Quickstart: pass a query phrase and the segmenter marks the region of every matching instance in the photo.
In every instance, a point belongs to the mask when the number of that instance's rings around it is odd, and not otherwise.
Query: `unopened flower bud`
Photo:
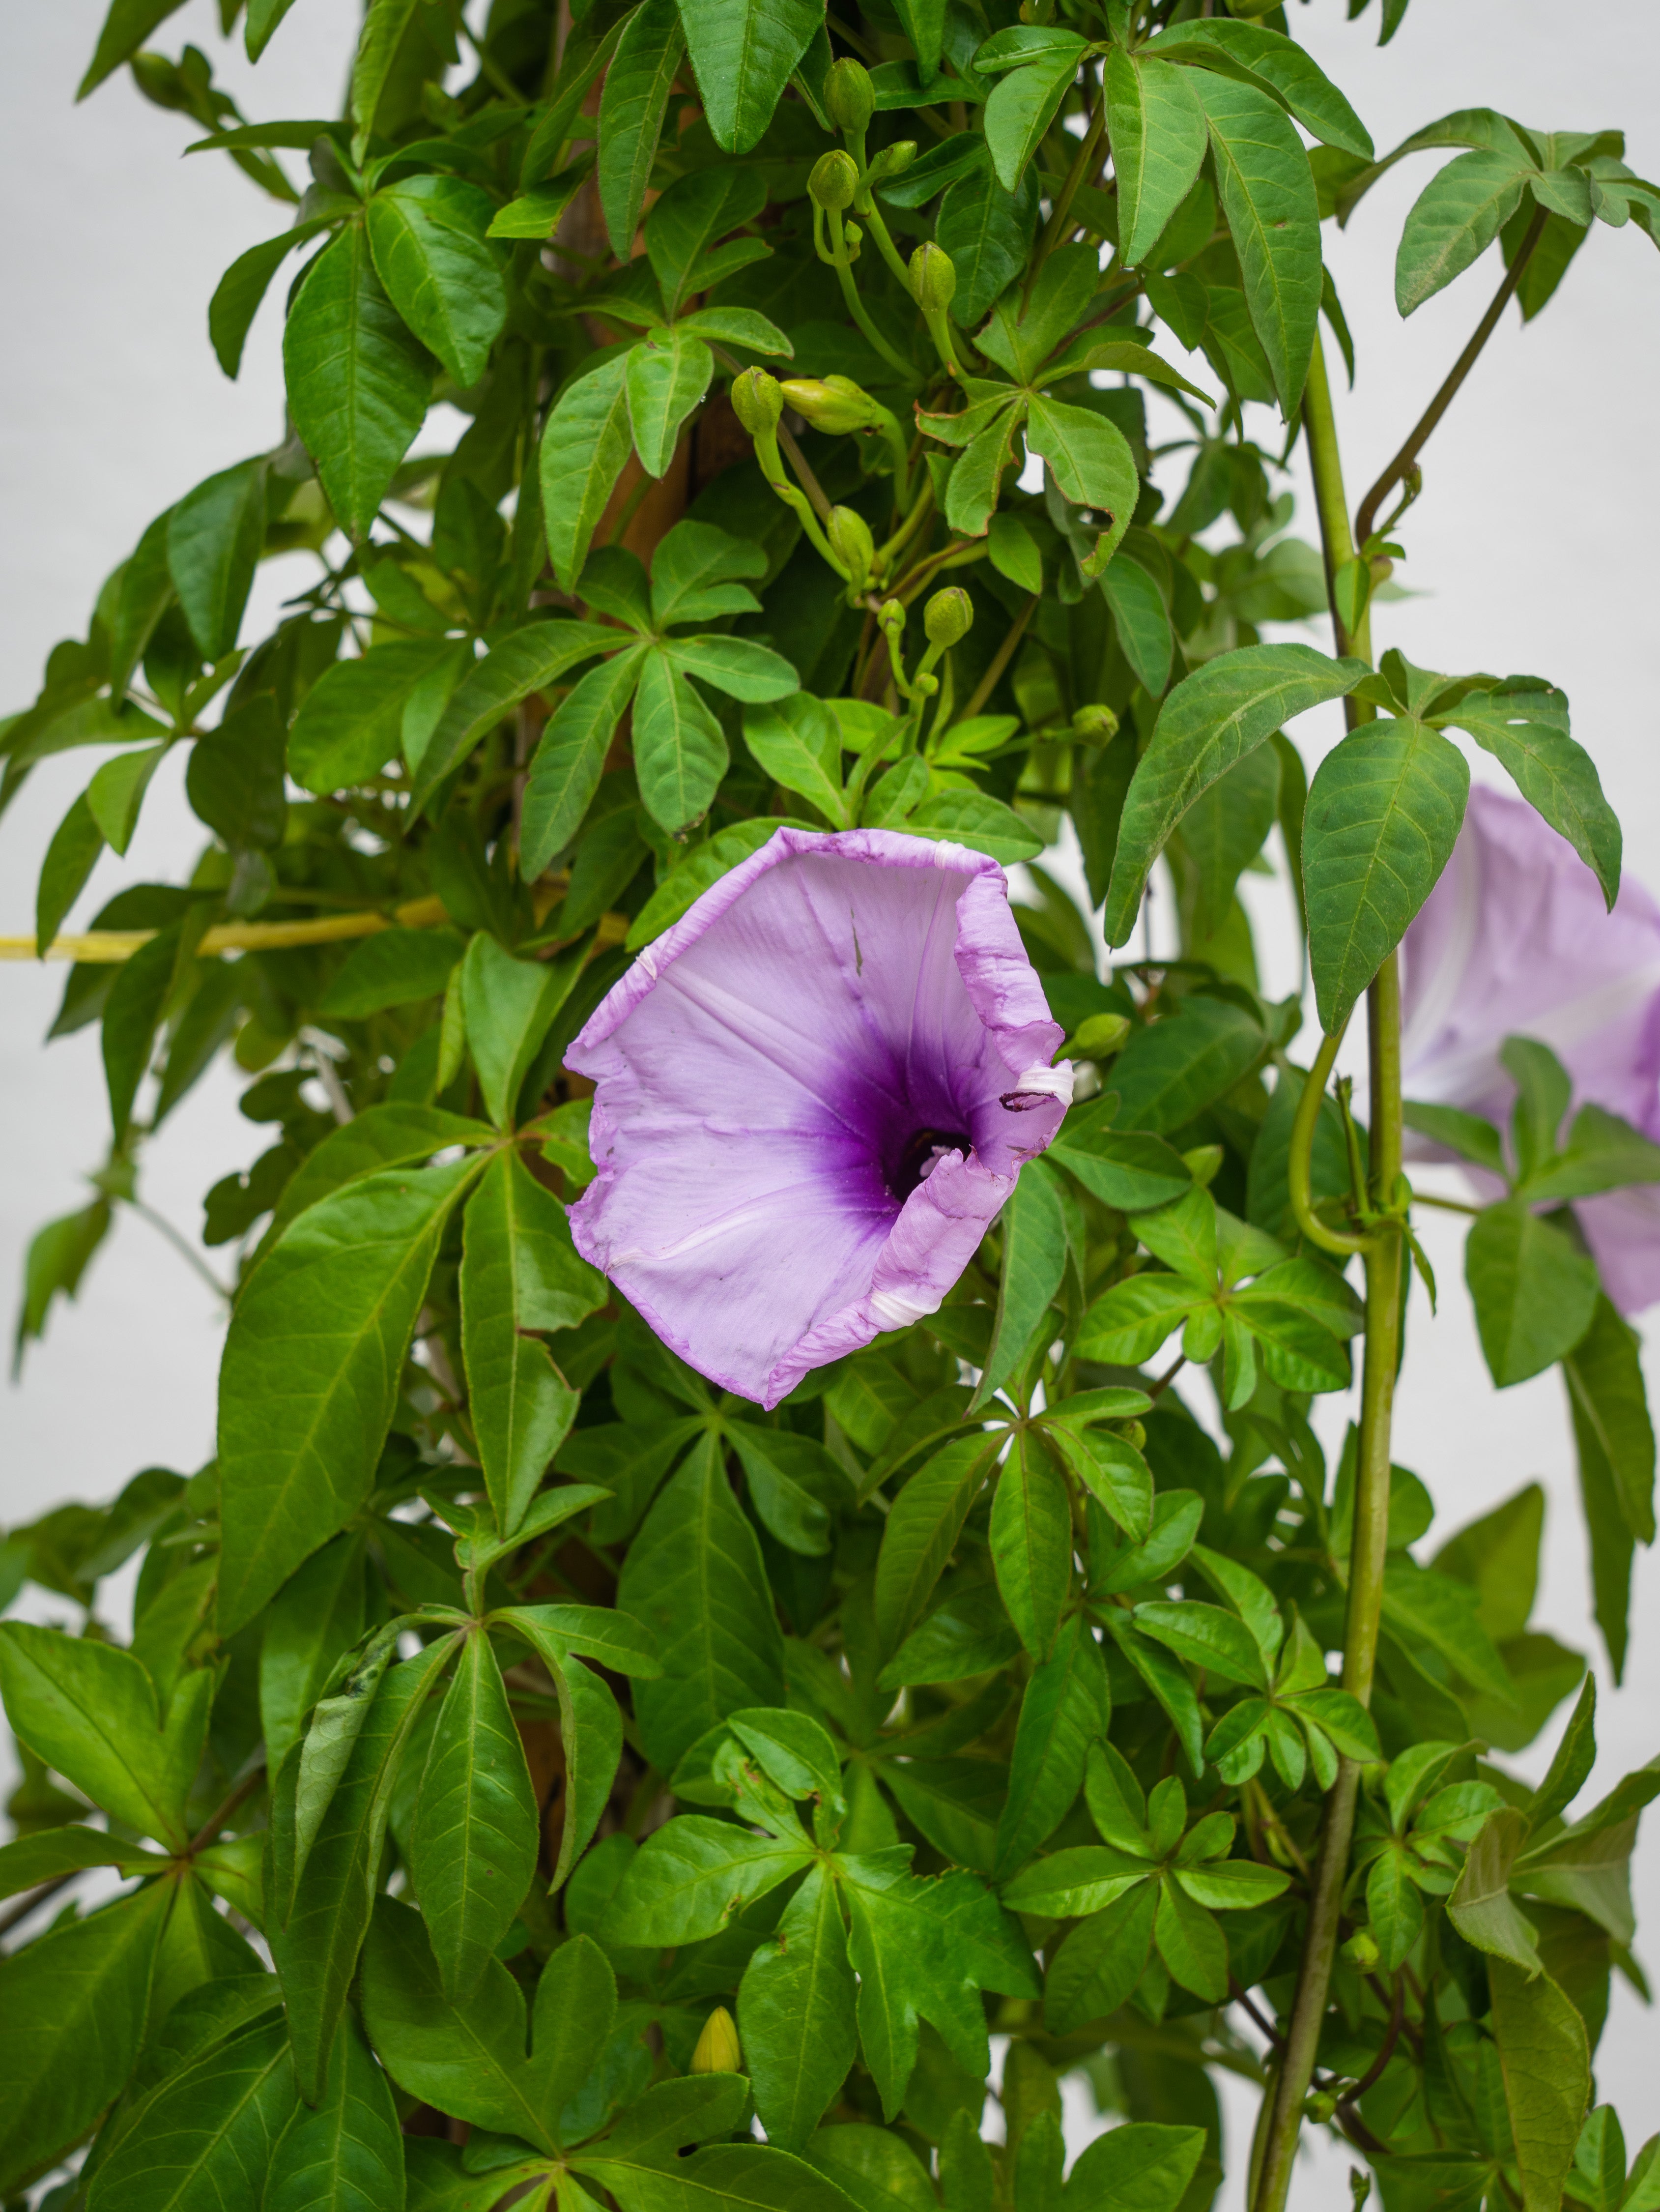
[[[690,2059],[688,2071],[694,2075],[713,2073],[735,2074],[742,2071],[742,2051],[736,2027],[730,2012],[724,2007],[718,2007],[707,2018]]]
[[[784,398],[778,381],[765,370],[757,367],[744,371],[734,379],[731,389],[732,405],[742,428],[753,437],[760,437],[775,430],[784,410]]]
[[[919,307],[925,312],[936,312],[948,308],[956,289],[956,273],[951,258],[937,244],[930,241],[918,246],[913,253],[909,266],[911,289]]]
[[[849,133],[861,133],[866,129],[875,111],[875,97],[872,79],[864,67],[857,59],[843,58],[835,62],[827,73],[825,88],[825,107],[838,129]]]
[[[1363,1972],[1371,1972],[1378,1965],[1381,1955],[1379,1946],[1370,1929],[1360,1929],[1342,1948],[1341,1955],[1350,1964]]]
[[[872,532],[863,519],[853,509],[839,506],[832,508],[826,530],[828,543],[856,585],[862,585],[874,564],[875,550]]]
[[[1072,719],[1072,735],[1079,742],[1104,746],[1116,735],[1120,726],[1118,715],[1108,707],[1100,704],[1087,704],[1077,709]]]
[[[1130,1419],[1116,1425],[1116,1433],[1134,1449],[1139,1450],[1143,1447],[1146,1440],[1145,1425],[1138,1419]]]
[[[918,145],[916,141],[899,141],[881,150],[869,163],[868,173],[869,180],[874,183],[896,176],[910,167],[917,155]]]
[[[876,403],[850,379],[834,374],[822,379],[803,378],[785,380],[781,388],[786,404],[815,428],[831,433],[848,432],[872,426],[881,411]]]
[[[822,209],[843,210],[852,203],[858,187],[858,168],[850,154],[839,149],[825,154],[814,167],[808,183],[812,198]]]
[[[972,604],[966,591],[962,586],[948,586],[932,595],[924,609],[924,630],[931,645],[949,648],[961,641],[971,629],[973,618]]]
[[[1089,1016],[1079,1027],[1070,1041],[1069,1049],[1097,1060],[1108,1057],[1121,1048],[1130,1031],[1130,1024],[1127,1018],[1119,1013],[1106,1012]]]

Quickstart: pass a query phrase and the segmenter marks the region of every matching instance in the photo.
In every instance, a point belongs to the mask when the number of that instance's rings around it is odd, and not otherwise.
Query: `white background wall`
[[[100,580],[179,490],[280,435],[279,283],[255,325],[239,385],[224,380],[205,341],[206,306],[219,274],[241,250],[285,227],[284,212],[215,156],[179,157],[195,128],[144,103],[124,77],[71,105],[103,12],[100,0],[11,10],[0,105],[5,365],[1,380],[0,711],[27,703],[51,642],[82,633]],[[1636,229],[1596,231],[1542,319],[1524,332],[1509,316],[1426,457],[1426,493],[1409,520],[1404,580],[1423,596],[1378,610],[1379,639],[1427,667],[1533,671],[1563,686],[1626,830],[1627,866],[1660,890],[1660,713],[1651,678],[1660,453],[1653,364],[1660,356],[1660,257]],[[214,1297],[147,1224],[127,1216],[14,1389],[0,1385],[0,1521],[18,1522],[65,1497],[102,1498],[147,1463],[191,1469],[210,1451],[220,1315]],[[1637,169],[1660,169],[1660,10],[1645,0],[1416,0],[1391,47],[1373,47],[1378,1],[1352,27],[1337,0],[1293,8],[1296,29],[1352,99],[1383,149],[1439,113],[1487,103],[1543,130],[1625,126]],[[1445,1292],[1439,1322],[1415,1310],[1396,1455],[1427,1478],[1450,1529],[1537,1476],[1551,1498],[1538,1620],[1596,1656],[1566,1413],[1554,1376],[1493,1395],[1463,1299],[1457,1225],[1432,1215],[1425,1234]],[[107,1126],[95,1030],[40,1049],[64,971],[0,964],[0,1308],[9,1304],[33,1228],[82,1201],[82,1173],[99,1162]],[[1357,391],[1337,400],[1352,501],[1388,457],[1457,354],[1498,280],[1492,258],[1402,325],[1390,279],[1402,219],[1436,158],[1417,156],[1383,181],[1328,252],[1361,356]],[[358,15],[353,0],[299,0],[257,73],[219,39],[212,0],[193,0],[157,38],[167,52],[194,38],[253,117],[327,114],[338,105]],[[206,1185],[263,1148],[223,1078],[207,1081],[178,1113],[143,1173],[147,1200],[193,1237]],[[1639,1554],[1627,1687],[1604,1699],[1596,1786],[1660,1751],[1660,1569]],[[76,753],[44,763],[0,825],[0,933],[29,930],[39,855],[93,762]],[[175,780],[153,793],[126,862],[105,858],[70,926],[82,925],[121,882],[166,878],[188,863],[198,840]],[[1620,1984],[1599,2066],[1599,2092],[1621,2106],[1633,2144],[1648,2133],[1660,2044],[1655,2019]],[[1639,1918],[1660,1916],[1660,1826],[1639,1851]],[[1312,2163],[1300,2192],[1308,2204],[1340,2201],[1342,2153]],[[300,584],[277,563],[262,572],[255,613]],[[1297,731],[1311,763],[1337,732],[1310,716]],[[1549,1755],[1550,1736],[1518,1763],[1531,1772]]]

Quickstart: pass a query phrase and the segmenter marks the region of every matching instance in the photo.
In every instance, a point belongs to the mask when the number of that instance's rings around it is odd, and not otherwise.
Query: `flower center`
[[[902,1203],[933,1171],[941,1158],[953,1152],[966,1156],[972,1152],[972,1139],[963,1133],[924,1127],[916,1131],[905,1144],[887,1178],[894,1196]]]

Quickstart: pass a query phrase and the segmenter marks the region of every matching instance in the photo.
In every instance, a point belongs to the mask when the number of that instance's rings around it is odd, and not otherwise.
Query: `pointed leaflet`
[[[252,460],[219,473],[197,487],[172,510],[167,528],[167,565],[193,640],[206,661],[212,665],[233,651],[266,535],[266,467],[262,460]]]
[[[799,1827],[780,1839],[696,1814],[678,1816],[655,1831],[629,1863],[606,1911],[603,1929],[608,1942],[653,1948],[698,1942],[718,1934],[745,1905],[763,1897],[810,1863],[814,1850]]]
[[[1024,1692],[1010,1765],[1008,1801],[999,1820],[993,1878],[1001,1881],[1039,1850],[1069,1810],[1083,1782],[1086,1758],[1091,1742],[1104,1734],[1111,1709],[1107,1686],[1095,1638],[1080,1616],[1075,1614],[1063,1626],[1051,1659],[1034,1670]]]
[[[1657,1451],[1639,1356],[1639,1340],[1606,1297],[1599,1296],[1591,1326],[1563,1363],[1582,1470],[1589,1456],[1598,1460],[1618,1501],[1621,1516],[1634,1537],[1651,1544],[1656,1534],[1653,1495]]]
[[[1039,214],[1036,179],[1028,173],[1015,192],[1006,191],[987,164],[983,170],[960,178],[946,191],[936,222],[936,240],[950,257],[958,279],[950,305],[951,318],[965,329],[976,325],[1023,267]]]
[[[1066,1480],[1034,1432],[1015,1437],[999,1478],[990,1525],[991,1556],[1000,1595],[1027,1650],[1039,1662],[1049,1656],[1069,1586],[1072,1559],[1072,1524]]]
[[[617,1602],[656,1634],[664,1678],[636,1686],[634,1702],[643,1743],[654,1765],[668,1772],[698,1737],[733,1710],[784,1702],[783,1644],[756,1536],[732,1493],[715,1439],[706,1437],[662,1492],[629,1549],[618,1586]]]
[[[1129,444],[1116,425],[1100,414],[1040,396],[1033,396],[1028,403],[1026,432],[1028,450],[1046,460],[1050,477],[1067,502],[1095,510],[1095,549],[1079,564],[1088,576],[1100,576],[1130,526],[1141,487]]]
[[[1248,646],[1211,659],[1174,687],[1162,705],[1150,742],[1137,767],[1124,803],[1103,925],[1111,945],[1124,944],[1135,925],[1148,872],[1192,801],[1293,716],[1352,690],[1367,672],[1364,663],[1352,659],[1334,660],[1306,645]]]
[[[738,2021],[747,2068],[754,2085],[757,2111],[769,2142],[785,2150],[801,2150],[839,2092],[856,2056],[855,1985],[835,1884],[827,1866],[816,1864],[789,1904],[774,1937],[755,1951],[744,1972],[738,1996]]]
[[[1421,723],[1405,719],[1367,724],[1349,734],[1322,762],[1311,786],[1305,817],[1303,860],[1309,923],[1310,957],[1322,1028],[1334,1035],[1400,939],[1446,865],[1461,824],[1469,787],[1469,770],[1462,755],[1449,740]]]
[[[307,789],[321,795],[369,780],[398,752],[406,722],[436,683],[452,684],[471,663],[471,647],[456,641],[436,639],[399,639],[372,647],[362,657],[331,663],[306,695],[288,734],[288,772]]]
[[[643,644],[625,648],[582,676],[543,728],[525,788],[521,823],[520,866],[524,880],[534,880],[572,840],[597,792],[610,739],[633,691],[646,648]]]
[[[1559,2208],[1590,2095],[1590,2065],[1584,2025],[1576,2007],[1547,1972],[1532,1974],[1502,1957],[1488,1961],[1493,2032],[1498,2046],[1525,2212],[1554,2212]]]
[[[545,1344],[524,1332],[571,1328],[605,1301],[604,1280],[574,1253],[562,1206],[536,1180],[518,1154],[504,1152],[493,1159],[466,1211],[461,1288],[463,1349],[471,1418],[497,1525],[505,1535],[513,1533],[575,1413],[577,1395],[562,1379]]]
[[[300,1566],[267,1608],[260,1648],[259,1697],[268,1763],[273,1772],[302,1735],[307,1718],[340,1658],[364,1633],[366,1601],[364,1545],[360,1533],[339,1535]]]
[[[1302,47],[1282,33],[1257,22],[1220,19],[1184,22],[1163,33],[1153,51],[1220,68],[1228,76],[1247,73],[1269,91],[1315,137],[1369,163],[1374,155],[1372,138],[1352,106]]]
[[[1475,694],[1435,720],[1464,729],[1507,769],[1519,791],[1546,822],[1565,837],[1596,875],[1610,911],[1619,893],[1622,841],[1620,823],[1603,794],[1595,765],[1583,748],[1542,714],[1530,714],[1545,703],[1538,693],[1510,695],[1501,691]]]
[[[1172,665],[1174,639],[1162,597],[1154,579],[1131,557],[1112,562],[1100,579],[1100,586],[1112,611],[1118,638],[1134,673],[1154,698],[1160,696],[1168,684]]]
[[[728,154],[748,154],[765,131],[791,74],[822,21],[822,10],[810,0],[681,0],[681,17],[707,118],[717,143]]]
[[[318,2100],[373,1907],[391,1792],[405,1748],[432,1686],[453,1654],[459,1638],[445,1636],[385,1674],[349,1750],[344,1771],[323,1811],[282,1926],[280,1895],[269,1906],[268,1936],[281,1978],[299,2085],[308,2103]],[[272,1863],[285,1848],[280,1785],[273,1810]]]
[[[404,178],[375,193],[367,204],[367,228],[375,269],[404,323],[440,362],[456,385],[467,388],[481,380],[506,317],[506,291],[496,256],[483,240],[495,206],[485,191],[457,177],[428,173]]]
[[[582,965],[583,952],[569,953],[552,963],[518,959],[482,931],[473,938],[462,967],[461,990],[468,1043],[489,1114],[499,1127],[512,1127],[521,1086],[552,1023],[575,984]]]
[[[537,1608],[520,1608],[512,1616],[552,1676],[560,1708],[560,1732],[564,1769],[560,1802],[558,1855],[548,1889],[556,1891],[588,1844],[608,1802],[621,1758],[623,1739],[621,1716],[615,1697],[603,1679],[570,1653],[559,1638],[542,1630],[534,1617]]]
[[[394,1409],[411,1337],[449,1212],[480,1170],[466,1158],[442,1167],[378,1174],[350,1184],[300,1216],[249,1281],[233,1317],[221,1366],[219,1446],[222,1547],[217,1616],[224,1635],[252,1619],[302,1559],[329,1540],[367,1498]]]
[[[1104,62],[1108,131],[1118,188],[1120,253],[1125,265],[1133,267],[1156,244],[1198,176],[1208,145],[1206,117],[1184,71],[1150,56],[1134,56],[1117,46],[1109,49]]]
[[[94,2173],[86,2202],[101,2212],[130,2212],[130,2208],[267,2203],[264,2191],[275,2148],[295,2113],[294,2072],[282,2020],[266,2018],[175,2066]]]
[[[1397,252],[1395,278],[1396,300],[1400,314],[1407,317],[1468,267],[1493,242],[1517,208],[1533,166],[1518,143],[1514,149],[1476,149],[1461,155],[1437,173],[1409,212]]]
[[[1323,281],[1318,208],[1308,158],[1296,130],[1278,104],[1263,91],[1205,70],[1192,72],[1193,88],[1206,112],[1223,210],[1238,252],[1252,325],[1264,349],[1284,416],[1292,417],[1300,398],[1315,335]]]
[[[977,1433],[953,1441],[910,1479],[894,1501],[887,1518],[876,1567],[874,1597],[875,1626],[884,1651],[894,1650],[918,1620],[954,1547],[969,1510],[997,1455],[998,1439]]]
[[[989,1401],[1020,1365],[1061,1285],[1066,1266],[1067,1242],[1061,1187],[1052,1170],[1040,1161],[1027,1162],[999,1219],[1003,1251],[998,1300],[991,1341],[974,1401],[976,1408]]]
[[[380,2212],[400,2201],[403,2191],[403,2139],[388,2077],[375,2061],[354,2018],[348,2015],[336,2039],[322,2100],[315,2111],[300,2105],[275,2148],[265,2179],[261,2212]]]
[[[1486,1207],[1472,1225],[1465,1249],[1465,1277],[1475,1308],[1482,1350],[1496,1385],[1502,1389],[1540,1372],[1572,1352],[1590,1328],[1599,1296],[1596,1265],[1564,1229],[1535,1213],[1525,1200],[1510,1200]]]
[[[632,253],[667,106],[686,44],[674,0],[645,0],[627,19],[603,84],[599,119],[598,188],[601,205],[614,252],[626,264]]]
[[[672,463],[681,432],[689,416],[702,402],[713,374],[714,357],[703,340],[673,328],[648,335],[632,348],[627,357],[626,390],[632,438],[642,466],[653,478],[663,478]]]
[[[469,1995],[522,1903],[536,1867],[538,1838],[537,1804],[489,1636],[476,1630],[468,1636],[431,1738],[410,1836],[411,1872],[445,1994],[452,2000]]]
[[[1074,34],[1060,33],[1066,44],[1029,65],[1011,70],[999,78],[984,106],[984,125],[985,140],[997,178],[1005,191],[1013,194],[1076,76],[1079,57],[1087,51],[1086,43]]]
[[[354,62],[351,86],[350,111],[357,126],[352,142],[352,159],[361,165],[373,129],[381,97],[392,72],[401,41],[416,9],[416,0],[371,0]]]
[[[306,269],[284,331],[283,359],[288,403],[296,429],[315,463],[324,491],[342,527],[355,538],[365,537],[399,465],[425,417],[433,385],[431,359],[397,313],[373,266],[364,223],[354,219]]]
[[[131,1652],[43,1626],[13,1620],[0,1626],[0,1690],[14,1731],[44,1762],[136,1832],[181,1850],[188,1836],[185,1809],[204,1749],[207,1714],[212,1701],[211,1671],[187,1675],[175,1692],[164,1724],[152,1678]]]
[[[173,1884],[160,1881],[83,1919],[71,1920],[0,1961],[0,2078],[6,2088],[0,2116],[0,2187],[10,2196],[82,2138],[120,2092],[131,2071],[143,2034],[154,1956],[172,1901]]]
[[[555,620],[532,622],[505,636],[481,662],[470,665],[421,754],[415,781],[414,805],[423,807],[440,782],[467,758],[478,741],[531,694],[553,685],[577,665],[615,647],[617,631],[597,623]]]
[[[633,723],[635,770],[643,802],[655,821],[671,832],[682,830],[706,812],[729,763],[730,752],[718,719],[662,647],[647,652],[639,681]]]
[[[627,388],[627,355],[607,359],[567,387],[548,416],[540,447],[540,477],[549,554],[556,579],[563,590],[573,592],[596,529],[630,454]]]

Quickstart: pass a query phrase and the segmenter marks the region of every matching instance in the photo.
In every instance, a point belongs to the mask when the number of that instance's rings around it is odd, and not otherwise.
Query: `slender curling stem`
[[[1293,1121],[1287,1172],[1291,1206],[1300,1231],[1314,1244],[1331,1254],[1348,1258],[1366,1249],[1370,1241],[1366,1237],[1334,1230],[1319,1218],[1313,1207],[1312,1190],[1312,1151],[1319,1111],[1343,1033],[1341,1030],[1334,1036],[1324,1036],[1313,1066],[1305,1082]]]
[[[1363,1704],[1369,1703],[1377,1656],[1389,1506],[1393,1395],[1401,1343],[1401,1291],[1404,1243],[1400,1224],[1384,1219],[1366,1243],[1365,1340],[1353,1540],[1349,1564],[1342,1686]],[[1259,2128],[1251,2201],[1254,2212],[1284,2212],[1338,1944],[1360,1775],[1358,1763],[1344,1759],[1327,1799],[1296,1991],[1267,2112]],[[1370,1073],[1370,1202],[1379,1211],[1393,1206],[1401,1179],[1403,1118],[1401,1084],[1399,970],[1392,951],[1373,981],[1367,997]],[[1328,579],[1354,551],[1323,352],[1317,337],[1306,397],[1305,416]],[[1369,617],[1346,640],[1333,610],[1338,642],[1370,659]],[[1302,1103],[1309,1103],[1309,1139],[1319,1100],[1312,1076]],[[1350,726],[1375,710],[1348,702]]]
[[[1487,311],[1456,363],[1403,445],[1365,497],[1356,516],[1355,535],[1362,544],[1371,534],[1381,504],[1395,484],[1403,480],[1456,395],[1495,328],[1506,304],[1515,293],[1546,226],[1547,210],[1537,208],[1521,246]]]
[[[827,217],[833,264],[845,304],[851,317],[867,339],[906,382],[915,384],[917,373],[913,365],[890,343],[872,319],[861,300],[851,265],[842,218],[839,210],[829,210]]]
[[[1039,603],[1040,594],[1032,594],[1008,629],[992,660],[972,694],[962,708],[958,720],[971,720],[983,709],[1013,657]]]

